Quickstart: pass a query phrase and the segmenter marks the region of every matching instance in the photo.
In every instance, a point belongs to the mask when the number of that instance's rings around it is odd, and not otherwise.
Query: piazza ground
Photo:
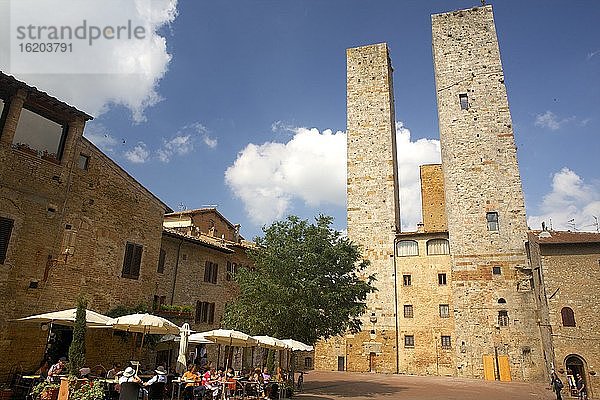
[[[369,399],[399,399],[444,400],[456,399],[467,400],[523,400],[527,399],[546,400],[556,399],[548,385],[536,383],[510,382],[488,382],[480,380],[449,377],[419,376],[342,372],[311,371],[304,375],[304,393],[299,393],[295,398],[306,400]]]

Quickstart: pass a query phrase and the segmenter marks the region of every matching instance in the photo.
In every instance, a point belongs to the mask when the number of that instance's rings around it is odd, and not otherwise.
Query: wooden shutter
[[[127,243],[126,246],[124,260],[123,264],[122,277],[129,278],[131,275],[131,265],[133,257],[133,253],[134,245],[131,243]]]
[[[500,381],[506,382],[510,382],[511,380],[510,365],[509,359],[507,355],[498,355],[498,361],[499,377]]]
[[[210,282],[210,269],[211,263],[208,261],[205,262],[204,278],[204,282]]]
[[[140,272],[141,258],[142,258],[143,246],[141,245],[134,245],[133,257],[131,267],[131,277],[135,279],[139,277]]]
[[[483,355],[484,380],[492,381],[496,379],[495,374],[495,365],[494,359],[492,355]]]
[[[213,264],[213,273],[211,282],[215,284],[217,283],[218,269],[218,264]]]
[[[14,222],[12,219],[0,218],[0,264],[4,264],[7,252],[13,226]]]
[[[211,324],[214,322],[214,315],[215,307],[215,303],[209,303],[208,312],[208,323]]]

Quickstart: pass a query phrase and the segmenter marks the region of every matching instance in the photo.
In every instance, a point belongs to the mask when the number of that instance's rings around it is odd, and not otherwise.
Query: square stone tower
[[[399,219],[398,185],[396,151],[395,120],[391,62],[385,43],[347,49],[347,194],[348,202],[347,215],[348,237],[361,246],[363,256],[371,262],[368,274],[376,274],[378,291],[370,295],[367,301],[368,309],[363,325],[364,330],[372,334],[366,338],[372,343],[364,358],[365,363],[372,352],[370,369],[391,371],[395,370],[395,343],[390,334],[396,331],[393,258],[394,250],[394,241]],[[385,336],[389,338],[391,354],[384,355],[386,344],[382,342],[382,332],[388,332]],[[357,366],[358,371],[368,368]],[[390,357],[388,362],[383,362],[386,356]],[[379,362],[372,357],[380,357]]]
[[[531,275],[524,244],[527,238],[526,216],[511,119],[491,5],[432,16],[433,52],[447,215],[451,254],[456,327],[456,350],[459,375],[501,379],[535,380],[544,377],[543,354],[540,344],[540,332],[536,322],[535,300],[531,288]]]

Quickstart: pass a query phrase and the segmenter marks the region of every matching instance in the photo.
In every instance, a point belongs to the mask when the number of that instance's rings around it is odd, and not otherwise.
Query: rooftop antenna
[[[486,0],[481,0],[481,5],[484,6],[486,5]]]
[[[567,226],[568,224],[570,228],[574,231],[576,231],[576,228],[575,219],[573,218],[567,221]]]
[[[180,202],[178,206],[178,210],[181,212],[186,210],[187,209],[184,203],[182,202]]]
[[[600,228],[598,218],[597,216],[591,216],[593,217],[595,221],[594,224],[596,228],[596,232],[599,233],[600,233]]]

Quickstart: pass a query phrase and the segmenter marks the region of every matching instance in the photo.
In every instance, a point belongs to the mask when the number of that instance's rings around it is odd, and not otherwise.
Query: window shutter
[[[212,283],[216,284],[217,283],[218,269],[218,264],[212,264],[214,265],[214,269],[212,279]]]
[[[205,262],[204,278],[204,282],[210,282],[210,267],[211,263],[208,261]]]
[[[4,264],[7,252],[13,226],[14,222],[12,219],[0,218],[0,264]]]
[[[197,323],[201,321],[201,316],[202,302],[200,302],[199,299],[196,303],[195,318],[195,322]]]
[[[208,319],[208,323],[211,324],[214,322],[214,315],[215,307],[215,303],[210,303],[209,306]]]
[[[138,278],[140,273],[140,268],[143,249],[143,246],[139,245],[134,245],[133,259],[132,261],[131,270],[131,274],[133,278]]]
[[[161,248],[160,251],[159,256],[159,260],[157,272],[160,273],[164,273],[165,260],[166,256],[166,252],[165,250]]]
[[[122,276],[125,277],[129,278],[131,275],[131,265],[133,257],[133,244],[127,242],[126,247],[122,272]]]

